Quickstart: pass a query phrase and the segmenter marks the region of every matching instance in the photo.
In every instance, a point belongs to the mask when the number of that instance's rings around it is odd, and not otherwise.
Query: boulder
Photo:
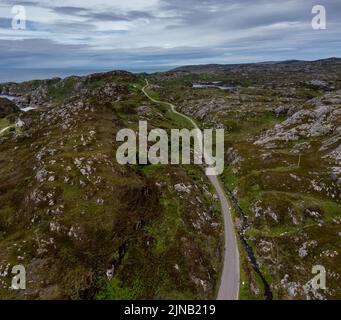
[[[275,111],[274,111],[277,117],[284,115],[287,115],[289,108],[286,106],[280,106],[276,108]]]

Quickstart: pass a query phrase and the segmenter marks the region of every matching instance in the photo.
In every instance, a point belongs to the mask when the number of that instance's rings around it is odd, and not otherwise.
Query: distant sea
[[[121,67],[114,67],[111,69],[15,69],[17,68],[9,69],[0,69],[0,83],[9,82],[21,82],[25,81],[34,80],[49,79],[54,77],[58,77],[62,78],[73,75],[80,76],[86,75],[99,72],[106,72],[114,70],[125,70],[136,73],[145,72],[150,73],[154,72],[165,71],[174,68],[172,67],[150,67],[147,69],[139,68],[133,69]]]

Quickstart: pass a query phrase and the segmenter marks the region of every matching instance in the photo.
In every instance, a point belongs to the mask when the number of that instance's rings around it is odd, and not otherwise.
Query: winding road
[[[224,219],[224,227],[225,241],[223,270],[222,270],[219,290],[217,296],[217,300],[238,300],[239,295],[240,275],[240,271],[239,254],[237,240],[228,200],[223,188],[222,188],[220,180],[217,175],[207,175],[208,178],[215,189],[220,201],[222,214]],[[157,100],[151,97],[146,91],[149,86],[148,80],[146,79],[146,85],[141,89],[145,96],[155,103],[167,105],[170,107],[172,112],[187,120],[192,124],[194,128],[199,129],[196,123],[189,117],[177,111],[175,105],[170,103]],[[206,156],[204,153],[204,157],[206,160]]]

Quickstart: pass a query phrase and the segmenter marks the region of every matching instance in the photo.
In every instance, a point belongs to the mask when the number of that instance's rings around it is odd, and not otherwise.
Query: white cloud
[[[63,67],[71,64],[81,67],[91,65],[109,67],[119,63],[123,66],[150,65],[174,65],[196,63],[223,63],[268,60],[304,57],[308,59],[320,55],[331,55],[340,48],[341,31],[339,19],[341,4],[338,0],[324,0],[329,20],[328,29],[323,32],[317,32],[311,29],[311,9],[314,4],[312,0],[247,0],[243,1],[229,0],[133,0],[126,1],[116,0],[107,1],[103,0],[22,0],[2,0],[0,7],[0,44],[5,41],[1,64],[8,67],[7,60],[22,66],[32,65],[57,66]],[[23,3],[27,9],[28,29],[24,31],[15,31],[10,28],[11,5]],[[34,39],[42,39],[47,51],[53,47],[53,51],[39,55],[39,51],[32,51],[29,47]],[[23,57],[22,52],[17,56],[19,42],[23,46],[22,50],[27,52],[27,57]],[[309,55],[309,51],[314,45],[314,55]],[[58,57],[54,52],[59,45]],[[13,45],[7,45],[10,39]]]

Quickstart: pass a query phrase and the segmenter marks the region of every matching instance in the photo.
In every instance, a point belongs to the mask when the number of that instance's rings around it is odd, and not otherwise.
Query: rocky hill
[[[21,107],[36,107],[28,113],[10,109],[0,117],[0,297],[16,299],[211,299],[215,297],[220,275],[223,248],[222,219],[218,201],[200,167],[188,166],[119,165],[114,157],[117,149],[116,134],[121,128],[138,129],[138,120],[147,120],[151,128],[181,128],[186,125],[164,106],[151,103],[141,92],[145,75],[136,75],[121,70],[80,77],[0,84],[0,93],[16,96],[15,103]],[[300,61],[270,62],[259,64],[184,67],[167,72],[147,75],[154,96],[174,103],[179,110],[195,119],[201,128],[225,128],[225,169],[222,178],[226,190],[231,196],[235,225],[240,234],[241,276],[240,299],[264,299],[265,279],[275,299],[326,299],[341,298],[341,247],[341,193],[340,135],[341,117],[341,59],[333,58],[314,62]],[[27,291],[10,290],[11,266],[23,263],[27,271]],[[327,274],[327,290],[315,290],[312,285],[312,268],[317,265],[325,267]],[[256,272],[247,248],[252,248],[260,272]]]
[[[122,166],[116,162],[116,133],[122,128],[137,128],[139,120],[148,120],[150,126],[169,128],[173,126],[177,127],[176,119],[170,118],[166,110],[160,110],[146,99],[139,89],[142,78],[127,72],[118,71],[84,77],[75,77],[2,85],[2,93],[16,95],[20,104],[40,107],[38,109],[9,116],[1,120],[13,126],[20,121],[20,130],[0,133],[0,298],[21,299],[206,299],[213,298],[218,283],[222,252],[222,232],[220,212],[207,180],[200,168],[175,166]],[[24,265],[27,273],[27,290],[11,290],[12,267],[19,264]]]
[[[328,299],[341,297],[340,241],[341,233],[341,161],[340,145],[341,119],[341,59],[328,59],[312,62],[293,61],[278,63],[235,65],[218,65],[186,67],[153,76],[153,80],[160,87],[156,89],[163,99],[172,101],[184,113],[196,119],[204,128],[213,127],[224,128],[226,145],[224,181],[227,189],[233,193],[237,202],[235,221],[243,236],[254,251],[261,270],[270,285],[275,299]],[[242,282],[241,297],[248,299],[262,299],[264,287],[244,252],[242,267]],[[314,265],[323,265],[327,273],[327,290],[315,290],[312,286],[312,269]],[[207,83],[236,86],[235,90],[222,90],[218,88],[191,87],[196,83]],[[243,228],[239,214],[240,208],[248,222]]]

